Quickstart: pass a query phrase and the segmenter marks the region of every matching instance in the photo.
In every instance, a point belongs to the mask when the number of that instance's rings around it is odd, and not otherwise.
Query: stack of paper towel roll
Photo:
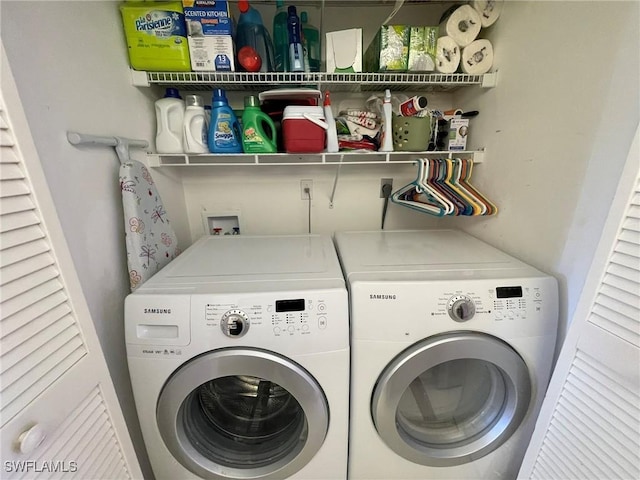
[[[444,14],[440,24],[440,36],[437,41],[436,50],[436,71],[443,73],[453,73],[460,69],[463,73],[474,74],[483,74],[488,72],[493,64],[493,48],[491,42],[485,39],[477,39],[481,29],[491,26],[500,16],[503,0],[474,0],[469,4],[451,8]]]

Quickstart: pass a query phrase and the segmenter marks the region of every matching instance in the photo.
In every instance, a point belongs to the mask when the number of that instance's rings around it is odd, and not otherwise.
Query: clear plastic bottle
[[[155,102],[155,107],[157,123],[156,138],[156,149],[157,153],[183,153],[183,127],[185,108],[185,104],[176,88],[167,88],[165,96]]]
[[[304,59],[304,54],[302,44],[302,39],[300,21],[295,6],[289,6],[287,23],[289,38],[289,70],[292,72],[302,72],[305,70]]]
[[[194,154],[209,153],[207,138],[208,137],[206,116],[202,97],[198,95],[187,95],[185,99],[186,107],[184,116],[183,131],[183,143],[185,153]]]
[[[389,152],[393,151],[392,124],[392,117],[393,115],[391,101],[391,93],[389,89],[385,90],[385,95],[383,103],[383,135],[382,142],[381,146],[379,150],[385,152]]]
[[[308,67],[309,71],[314,72],[320,71],[320,39],[319,30],[308,22],[308,15],[306,11],[302,11],[300,15],[302,26],[303,46],[307,53],[306,58],[308,58]]]
[[[224,90],[220,89],[215,89],[213,95],[211,118],[209,130],[208,143],[210,152],[215,154],[220,153],[242,153],[241,136],[240,126],[237,119],[226,98]]]
[[[273,20],[273,31],[274,53],[275,71],[282,72],[288,71],[289,67],[289,37],[287,24],[288,14],[284,6],[284,0],[276,0],[276,13]]]
[[[326,149],[328,153],[335,153],[339,151],[339,145],[337,135],[337,130],[335,121],[333,113],[331,106],[330,97],[330,92],[326,90],[324,100],[324,110],[325,120],[328,125],[327,134],[327,145]]]
[[[240,0],[238,3],[240,14],[237,26],[236,40],[236,50],[238,58],[238,69],[241,71],[259,71],[264,72],[275,71],[274,50],[273,43],[269,34],[263,23],[262,18],[259,12],[251,6],[247,0]],[[255,70],[248,68],[241,56],[241,51],[243,47],[250,47],[260,59],[259,68]]]

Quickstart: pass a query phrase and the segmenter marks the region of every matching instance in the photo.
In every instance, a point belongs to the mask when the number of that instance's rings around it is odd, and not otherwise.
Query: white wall
[[[483,140],[488,150],[488,163],[476,169],[475,180],[499,205],[500,213],[496,219],[460,219],[457,223],[462,228],[558,277],[561,289],[561,336],[573,312],[638,122],[640,100],[639,96],[640,6],[638,2],[595,1],[572,2],[506,2],[500,21],[485,32],[495,45],[498,87],[478,95],[463,90],[457,99],[467,110],[478,109],[481,113],[471,130],[472,140]]]
[[[474,181],[502,210],[496,218],[436,219],[390,204],[386,228],[412,228],[456,225],[561,278],[563,293],[563,323],[567,320],[580,289],[621,167],[638,120],[638,2],[507,2],[502,18],[487,33],[494,41],[499,71],[498,87],[488,90],[477,88],[459,90],[454,96],[457,106],[482,112],[472,123],[471,142],[488,147],[487,163],[475,168]],[[49,184],[126,417],[140,454],[142,445],[133,408],[124,349],[122,303],[128,290],[117,160],[111,149],[73,148],[65,139],[65,131],[72,129],[88,133],[152,139],[154,129],[152,103],[158,90],[131,87],[128,75],[125,43],[116,2],[16,2],[4,0],[0,1],[1,32]],[[334,168],[262,167],[184,169],[184,192],[172,178],[177,171],[159,169],[152,172],[184,247],[201,234],[201,210],[240,208],[247,233],[304,232],[307,228],[307,204],[300,199],[299,179],[312,178],[315,184],[311,215],[313,232],[379,228],[382,200],[378,197],[380,177],[394,177],[396,187],[415,176],[412,166],[343,167],[336,191],[334,209],[328,208],[335,172]],[[363,25],[363,19],[341,8],[328,17],[343,23],[338,28]],[[397,20],[417,19],[433,21],[434,15],[421,17],[407,10]],[[381,21],[392,8],[377,9],[373,17]],[[437,3],[430,9],[444,10],[445,5]]]

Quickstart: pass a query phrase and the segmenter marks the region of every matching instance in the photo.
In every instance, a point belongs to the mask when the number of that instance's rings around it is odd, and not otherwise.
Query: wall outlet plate
[[[301,199],[306,200],[313,199],[313,180],[309,179],[302,179],[300,182]],[[308,195],[306,191],[304,190],[308,189]]]

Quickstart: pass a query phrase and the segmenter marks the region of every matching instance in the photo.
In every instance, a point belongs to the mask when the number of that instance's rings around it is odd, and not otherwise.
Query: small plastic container
[[[285,107],[282,122],[284,146],[287,153],[320,153],[325,150],[326,132],[328,125],[325,120],[324,112],[322,106],[292,106]]]
[[[392,120],[393,146],[394,151],[426,151],[428,147],[431,134],[431,117],[416,117],[418,116],[407,117],[394,115]]]

